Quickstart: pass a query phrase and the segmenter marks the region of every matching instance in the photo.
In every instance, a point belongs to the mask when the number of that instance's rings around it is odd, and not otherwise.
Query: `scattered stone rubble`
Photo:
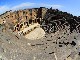
[[[0,59],[9,60],[54,60],[52,59],[57,60],[70,60],[68,59],[75,60],[79,60],[80,58],[79,59],[80,55],[80,46],[79,48],[80,44],[80,40],[79,36],[80,38],[80,33],[78,33],[74,31],[74,32],[70,34],[70,31],[65,29],[67,29],[68,28],[64,29],[65,30],[55,32],[55,35],[54,33],[48,34],[46,34],[43,38],[36,40],[38,39],[34,40],[30,40],[26,39],[22,36],[17,36],[19,35],[15,36],[17,35],[11,33],[10,30],[9,30],[5,32],[2,32],[0,29],[0,57],[1,55]]]

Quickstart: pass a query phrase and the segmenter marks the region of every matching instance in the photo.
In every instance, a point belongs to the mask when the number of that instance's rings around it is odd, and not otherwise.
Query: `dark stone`
[[[71,44],[70,42],[71,45],[75,46],[76,44],[73,40]]]
[[[62,47],[62,45],[59,45],[59,47]]]
[[[78,55],[80,56],[80,51]]]

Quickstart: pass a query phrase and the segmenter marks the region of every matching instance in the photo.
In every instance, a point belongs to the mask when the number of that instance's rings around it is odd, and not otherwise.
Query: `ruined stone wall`
[[[31,9],[28,9],[24,10],[24,15],[27,21],[31,19],[32,14],[32,10]]]
[[[18,11],[14,11],[13,13],[12,11],[8,11],[6,12],[0,16],[1,18],[0,20],[11,20],[12,22],[15,22],[16,20],[22,20],[23,21],[29,20],[32,19],[32,20],[35,20],[36,18],[43,18],[47,11],[47,8],[41,7],[41,8],[32,8],[32,9],[18,10]],[[41,17],[39,15],[41,15]],[[40,10],[41,10],[41,11]],[[39,11],[40,11],[40,12]],[[41,13],[41,14],[40,13]]]
[[[32,20],[35,20],[37,18],[38,10],[39,9],[32,9]]]
[[[35,22],[41,22],[38,20],[41,20],[43,18],[47,11],[47,8],[41,7],[39,8],[35,8],[22,10],[14,11],[15,12],[11,11],[8,11],[1,15],[0,16],[0,24],[4,24],[2,23],[8,22],[6,23],[10,26],[13,26],[14,28],[15,25],[23,23],[24,26],[27,22],[27,26],[29,24],[37,23]]]
[[[48,9],[46,8],[41,8],[42,10],[42,15],[41,15],[42,17],[43,19]]]

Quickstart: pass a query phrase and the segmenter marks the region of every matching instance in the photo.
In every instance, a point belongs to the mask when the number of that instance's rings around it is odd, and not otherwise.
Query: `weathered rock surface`
[[[70,34],[70,31],[68,30],[64,30],[66,29],[59,31],[55,32],[57,33],[46,34],[43,38],[36,40],[30,40],[26,39],[23,37],[12,34],[9,30],[5,32],[2,32],[0,29],[0,59],[3,60],[71,60],[69,59],[74,60],[79,60],[80,58],[79,59],[80,55],[80,42],[79,44],[80,40],[80,34],[74,31],[74,32]]]
[[[25,36],[27,39],[31,39],[34,40],[42,38],[44,35],[45,37],[45,31],[41,28],[39,27],[35,29]]]

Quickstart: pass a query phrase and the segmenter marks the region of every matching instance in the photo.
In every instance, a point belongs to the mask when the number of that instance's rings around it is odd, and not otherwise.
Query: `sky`
[[[31,8],[44,7],[48,8],[52,7],[54,9],[58,9],[62,11],[70,13],[76,16],[80,16],[80,0],[0,0],[0,14],[1,14],[7,11],[11,10],[16,11],[14,10],[25,9]]]

